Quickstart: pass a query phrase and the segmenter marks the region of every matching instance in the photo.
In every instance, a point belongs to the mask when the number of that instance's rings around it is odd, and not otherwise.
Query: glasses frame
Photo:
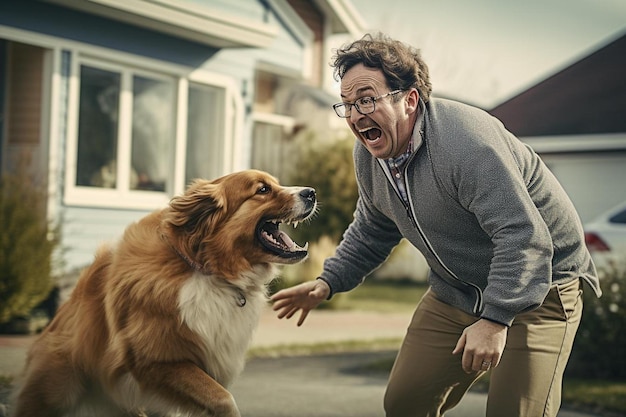
[[[384,98],[388,96],[397,94],[405,91],[401,89],[397,89],[376,97],[370,96],[362,97],[358,99],[351,103],[345,102],[337,103],[332,106],[337,116],[341,118],[349,118],[351,115],[351,111],[352,107],[356,108],[357,112],[363,115],[372,114],[376,109],[376,101]],[[358,104],[364,100],[372,100],[372,110],[364,113]],[[340,110],[342,107],[344,108],[343,115],[340,114]]]

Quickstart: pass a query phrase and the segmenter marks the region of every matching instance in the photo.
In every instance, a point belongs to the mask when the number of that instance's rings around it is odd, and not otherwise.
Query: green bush
[[[320,207],[318,213],[309,224],[289,232],[299,242],[315,242],[325,235],[337,242],[342,238],[343,233],[352,220],[358,195],[352,155],[354,140],[347,138],[338,139],[327,144],[316,141],[313,132],[300,139],[299,154],[295,156],[294,169],[288,174],[288,183],[305,185],[315,187]]]
[[[45,214],[46,193],[20,170],[19,174],[5,174],[0,177],[0,245],[0,324],[4,324],[15,318],[27,316],[35,306],[47,297],[53,287],[52,264],[54,250],[58,243],[58,230],[51,230]]]
[[[358,196],[352,153],[354,141],[351,137],[338,138],[332,141],[322,142],[316,139],[315,131],[302,132],[297,141],[298,152],[292,159],[285,183],[315,187],[319,205],[318,213],[309,223],[287,232],[300,244],[310,242],[308,259],[302,263],[284,267],[279,278],[273,282],[269,291],[273,292],[313,279],[321,273],[324,260],[333,253],[344,232],[352,220]],[[336,294],[330,302],[322,303],[319,308],[336,309],[340,306],[345,294]]]
[[[602,297],[598,299],[590,288],[584,287],[584,312],[567,370],[567,376],[575,378],[586,378],[616,380],[626,380],[626,260],[609,263],[598,271],[603,292]]]

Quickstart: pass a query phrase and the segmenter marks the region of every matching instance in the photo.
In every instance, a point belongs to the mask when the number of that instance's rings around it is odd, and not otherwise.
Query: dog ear
[[[197,180],[192,183],[184,194],[173,198],[170,202],[170,209],[167,214],[165,220],[172,225],[183,229],[188,233],[193,233],[197,232],[199,228],[210,226],[216,222],[209,219],[218,215],[226,211],[226,200],[222,186],[218,184],[212,183],[202,180]]]

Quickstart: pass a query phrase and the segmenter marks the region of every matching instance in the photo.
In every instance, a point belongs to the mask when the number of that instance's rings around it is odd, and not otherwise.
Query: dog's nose
[[[302,189],[299,194],[302,198],[311,202],[314,202],[316,199],[316,194],[315,189],[308,187]]]

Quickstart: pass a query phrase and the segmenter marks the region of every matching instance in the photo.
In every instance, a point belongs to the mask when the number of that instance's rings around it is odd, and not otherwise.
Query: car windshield
[[[626,208],[618,213],[610,217],[609,221],[612,223],[626,224]]]

